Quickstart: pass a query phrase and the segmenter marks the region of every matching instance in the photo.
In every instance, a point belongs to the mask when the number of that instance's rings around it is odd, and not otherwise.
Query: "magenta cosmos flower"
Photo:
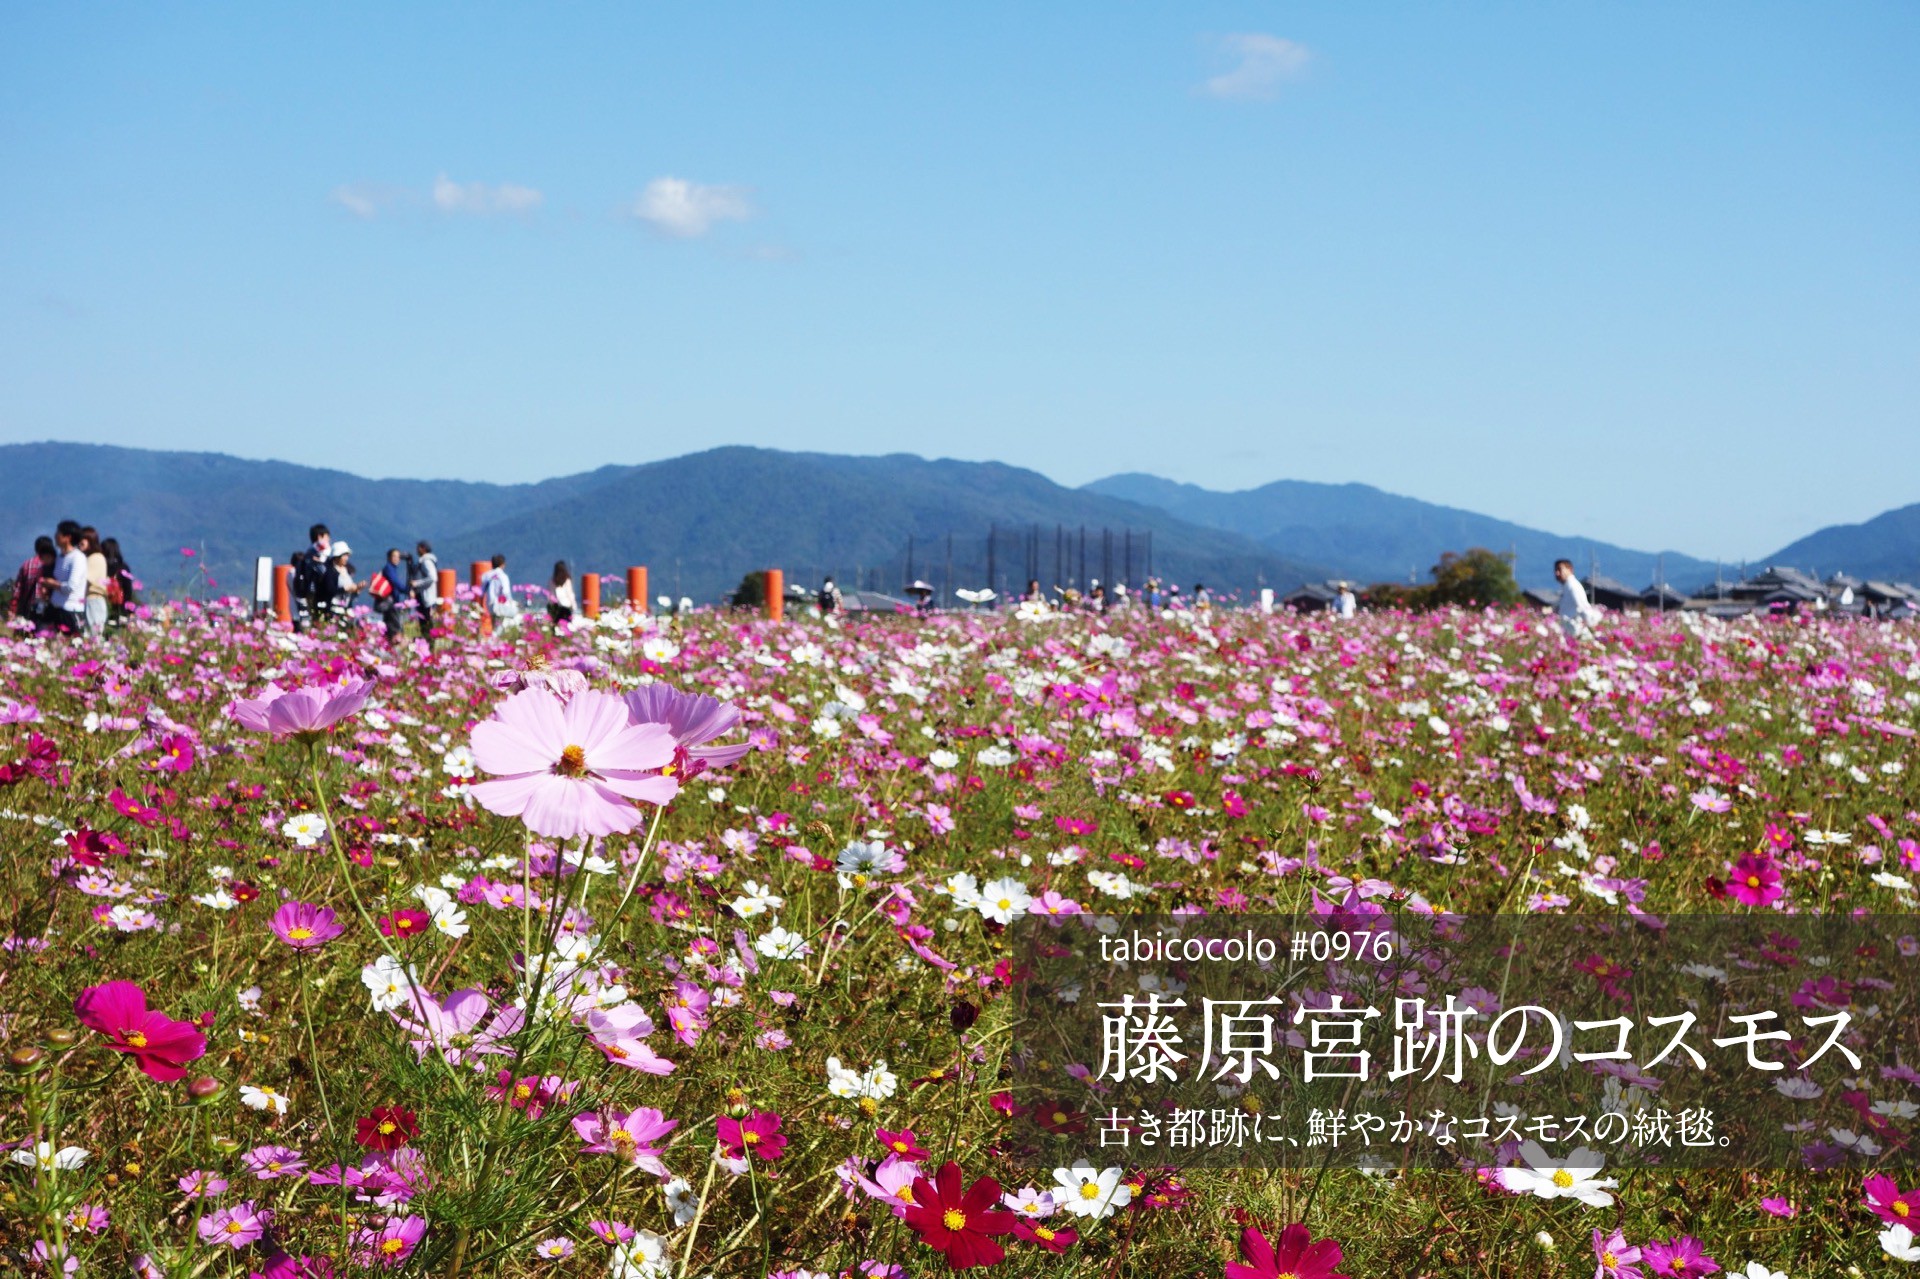
[[[314,735],[325,732],[342,720],[361,711],[373,686],[371,680],[349,679],[332,686],[311,686],[287,691],[271,683],[258,698],[237,700],[230,705],[229,714],[245,728],[279,738]]]
[[[524,1025],[524,1014],[518,1008],[502,1007],[483,1030],[482,1025],[493,1006],[485,991],[465,988],[439,1000],[418,989],[411,992],[408,1005],[390,1013],[398,1025],[408,1033],[417,1055],[423,1059],[429,1048],[438,1048],[449,1064],[457,1065],[475,1055],[514,1055],[507,1041]]]
[[[353,1239],[355,1258],[361,1265],[398,1266],[410,1256],[426,1234],[427,1222],[424,1217],[410,1215],[402,1217],[389,1217],[380,1230],[364,1229],[357,1231]]]
[[[495,814],[520,818],[532,832],[549,837],[603,836],[632,830],[646,819],[633,801],[664,805],[678,792],[678,780],[656,772],[674,760],[674,737],[664,724],[631,724],[626,705],[617,697],[591,689],[564,701],[544,689],[529,689],[504,700],[493,717],[474,728],[471,743],[476,763],[496,778],[472,786],[472,797]]]
[[[298,901],[289,901],[281,906],[270,919],[270,929],[282,942],[298,950],[316,950],[343,933],[334,911],[328,908]]]
[[[174,1020],[147,1008],[145,992],[133,982],[120,980],[86,988],[74,1001],[75,1011],[84,1025],[107,1038],[109,1048],[132,1057],[143,1072],[160,1082],[177,1080],[187,1075],[185,1064],[205,1054],[205,1036],[193,1024]]]
[[[771,1112],[755,1112],[744,1120],[722,1115],[717,1120],[717,1134],[719,1142],[728,1158],[739,1159],[752,1155],[767,1161],[777,1160],[782,1157],[787,1139],[781,1132],[781,1117]]]
[[[1337,1242],[1326,1239],[1315,1241],[1304,1224],[1296,1222],[1285,1227],[1276,1241],[1270,1242],[1255,1228],[1249,1227],[1242,1233],[1241,1250],[1247,1264],[1232,1262],[1225,1265],[1225,1279],[1276,1279],[1280,1276],[1291,1276],[1295,1279],[1347,1279],[1336,1270],[1343,1258],[1343,1249]]]
[[[737,707],[707,695],[685,692],[657,681],[628,692],[624,698],[633,723],[663,725],[671,732],[677,748],[685,753],[688,775],[696,775],[707,768],[720,768],[738,761],[751,749],[747,742],[714,747],[705,744],[735,729],[742,719]]]
[[[273,1218],[272,1210],[257,1208],[251,1200],[224,1207],[198,1219],[196,1229],[201,1239],[208,1244],[228,1246],[237,1249],[249,1246],[263,1237]]]
[[[1783,896],[1780,873],[1770,858],[1747,853],[1737,860],[1727,882],[1728,894],[1738,901],[1749,906],[1764,907]]]

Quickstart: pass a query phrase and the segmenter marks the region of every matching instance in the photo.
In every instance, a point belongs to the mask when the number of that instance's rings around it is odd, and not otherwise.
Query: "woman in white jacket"
[[[1578,579],[1569,560],[1561,559],[1555,562],[1555,575],[1562,587],[1555,609],[1562,631],[1570,642],[1591,634],[1591,626],[1599,620],[1599,610],[1589,602],[1583,586]]]

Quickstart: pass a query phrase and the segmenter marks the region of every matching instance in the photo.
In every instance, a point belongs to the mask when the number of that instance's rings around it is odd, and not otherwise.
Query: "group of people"
[[[419,540],[410,555],[397,547],[387,548],[382,561],[365,580],[358,577],[348,541],[334,539],[326,525],[314,524],[309,531],[309,545],[292,557],[292,591],[296,629],[307,629],[322,621],[347,619],[364,596],[384,625],[390,643],[402,638],[408,617],[417,617],[421,636],[432,643],[436,607],[441,603],[439,562],[429,541]],[[479,583],[482,605],[496,630],[511,629],[522,622],[522,610],[506,567],[506,555],[495,553]],[[548,587],[547,613],[556,626],[573,621],[579,607],[571,572],[564,561],[556,562]]]
[[[419,540],[410,556],[397,547],[388,548],[379,564],[364,581],[358,577],[350,544],[345,539],[335,540],[326,524],[314,524],[309,531],[309,545],[291,558],[293,618],[296,629],[310,629],[324,621],[346,619],[364,593],[382,620],[390,643],[401,639],[408,614],[417,614],[421,636],[432,643],[433,611],[439,601],[439,566],[429,541]]]
[[[134,605],[137,583],[114,538],[102,538],[95,528],[70,519],[61,521],[52,536],[37,537],[33,554],[20,565],[13,583],[11,610],[14,617],[31,623],[37,632],[102,636],[115,617]]]

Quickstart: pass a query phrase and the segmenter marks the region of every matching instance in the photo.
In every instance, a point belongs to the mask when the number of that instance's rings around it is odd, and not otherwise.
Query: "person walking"
[[[1598,620],[1598,611],[1589,601],[1582,583],[1578,580],[1571,561],[1563,558],[1555,562],[1555,575],[1562,588],[1555,607],[1562,633],[1570,643],[1591,635],[1592,624]]]
[[[571,621],[575,614],[577,603],[569,569],[564,561],[557,561],[552,572],[549,591],[550,595],[547,611],[551,621],[556,628]]]
[[[439,568],[436,556],[429,542],[423,539],[417,542],[410,574],[411,593],[419,614],[421,635],[431,647],[433,641],[434,611],[439,601]]]
[[[33,554],[21,563],[15,577],[11,608],[13,616],[32,623],[36,631],[46,628],[48,620],[48,594],[53,578],[57,557],[54,539],[41,534],[35,541]]]
[[[496,552],[490,559],[491,568],[482,578],[481,584],[485,609],[499,631],[518,625],[521,610],[512,595],[512,585],[506,570],[506,556]]]
[[[410,570],[399,547],[388,548],[385,562],[368,585],[369,593],[373,596],[375,609],[381,616],[389,645],[396,643],[402,636],[404,625],[404,607],[409,598],[410,582]]]
[[[816,603],[823,618],[830,618],[840,613],[843,608],[843,597],[832,576],[827,575],[819,592]]]
[[[309,529],[309,546],[292,557],[293,624],[296,630],[311,627],[322,617],[331,612],[338,579],[332,565],[331,536],[326,525],[315,523]]]
[[[1338,593],[1336,599],[1336,615],[1343,620],[1351,620],[1357,612],[1357,600],[1352,589],[1351,584],[1343,581],[1339,585]]]
[[[54,571],[54,585],[49,596],[49,621],[52,629],[69,634],[79,634],[84,631],[87,588],[87,558],[80,546],[82,527],[72,520],[63,520],[56,529],[55,540],[58,555]]]
[[[329,571],[325,576],[330,579],[333,592],[327,604],[330,615],[337,619],[348,618],[364,584],[356,580],[351,559],[352,550],[345,540],[331,543],[327,546]]]

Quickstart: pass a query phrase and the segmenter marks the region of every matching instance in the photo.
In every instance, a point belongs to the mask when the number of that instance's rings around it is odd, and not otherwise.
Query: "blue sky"
[[[1920,7],[1888,4],[980,5],[8,5],[0,18],[0,441],[76,439],[276,457],[374,474],[524,480],[728,444],[1004,459],[1072,484],[1128,469],[1229,489],[1280,479],[1355,480],[1552,529],[1733,559],[1758,556],[1813,528],[1920,500]]]

